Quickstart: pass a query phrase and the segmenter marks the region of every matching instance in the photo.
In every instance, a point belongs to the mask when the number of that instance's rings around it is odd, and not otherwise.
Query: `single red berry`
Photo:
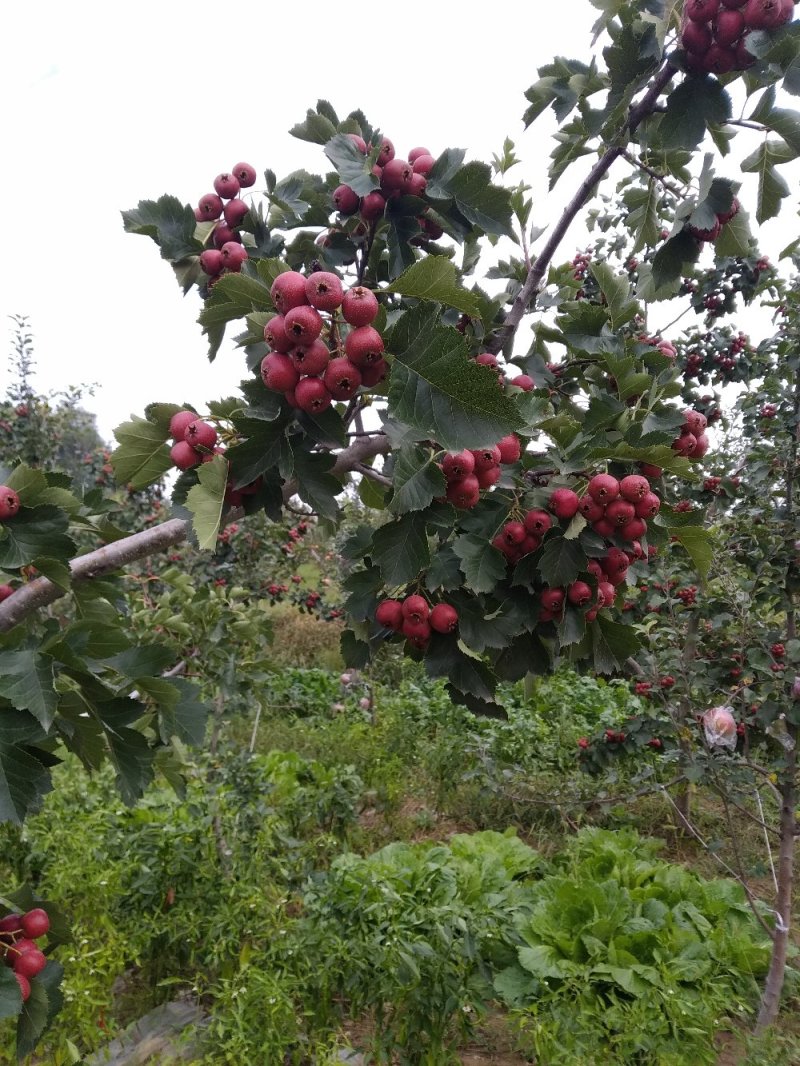
[[[297,406],[302,410],[308,413],[318,413],[330,407],[332,402],[332,396],[321,379],[314,377],[305,377],[300,380],[294,389]]]
[[[14,589],[11,585],[7,584],[0,584],[0,603],[9,598],[14,593]]]
[[[602,504],[598,503],[594,498],[587,494],[579,498],[579,512],[589,523],[595,523],[603,518],[605,510]]]
[[[585,582],[579,580],[572,583],[568,589],[567,596],[570,602],[576,606],[586,606],[592,601],[592,591],[589,585]]]
[[[473,473],[475,466],[475,458],[472,452],[466,449],[458,453],[447,453],[442,460],[442,469],[445,477],[448,481],[459,480]]]
[[[292,338],[293,345],[309,345],[320,336],[324,322],[320,314],[313,306],[301,305],[291,309],[284,315],[284,326],[287,336]]]
[[[395,149],[393,143],[387,138],[383,138],[380,144],[377,161],[378,166],[384,167],[387,163],[395,158]]]
[[[378,604],[376,611],[376,620],[381,626],[399,631],[403,624],[404,616],[401,602],[394,599],[387,599]]]
[[[520,459],[521,453],[521,444],[519,438],[514,434],[510,434],[499,441],[497,446],[500,452],[500,460],[501,464],[511,464],[516,462]]]
[[[534,390],[535,384],[532,378],[527,375],[523,374],[510,379],[510,384],[526,392],[530,392]]]
[[[505,524],[502,529],[501,534],[506,544],[513,546],[520,545],[524,540],[526,536],[526,531],[525,527],[521,522],[515,521],[510,521]]]
[[[170,457],[174,465],[179,469],[184,471],[192,468],[198,465],[202,462],[202,455],[198,452],[186,441],[182,440],[174,444],[170,451]]]
[[[681,33],[681,43],[687,52],[700,56],[704,55],[711,46],[713,38],[709,26],[705,23],[688,20]]]
[[[332,312],[340,307],[343,299],[343,289],[341,281],[337,275],[331,272],[323,271],[316,271],[309,276],[306,281],[306,295],[311,306],[321,311]]]
[[[348,186],[344,184],[337,187],[332,194],[332,200],[337,211],[344,215],[352,215],[358,210],[360,202],[360,197]]]
[[[616,499],[620,491],[619,481],[614,477],[606,473],[602,473],[596,475],[590,479],[587,488],[588,494],[597,502],[604,505]]]
[[[478,502],[480,497],[480,486],[477,478],[472,473],[464,477],[449,482],[447,486],[446,495],[447,500],[459,509],[468,509],[475,506]]]
[[[541,603],[543,608],[555,617],[559,617],[564,607],[565,597],[565,589],[558,587],[550,587],[544,589],[541,594]]]
[[[31,994],[31,988],[30,983],[26,977],[20,973],[15,972],[15,977],[19,986],[23,1002],[27,1002]]]
[[[197,419],[191,423],[187,427],[184,434],[184,441],[196,449],[202,448],[211,449],[217,444],[218,435],[214,427],[201,419]]]
[[[617,528],[620,528],[626,525],[635,518],[635,512],[634,505],[626,500],[617,498],[611,501],[605,509],[604,518]]]
[[[552,527],[552,520],[549,514],[543,510],[535,509],[527,512],[524,517],[523,522],[526,529],[531,533],[541,537]]]
[[[190,424],[197,420],[198,416],[194,411],[184,410],[178,412],[172,416],[169,425],[169,432],[175,442],[184,440],[186,430]]]
[[[364,326],[353,329],[347,336],[345,340],[345,351],[349,359],[357,366],[364,367],[376,362],[382,358],[384,350],[384,342],[379,332],[371,326]]]
[[[237,196],[240,190],[240,183],[237,177],[230,173],[226,172],[217,176],[214,180],[213,185],[216,193],[221,197],[225,199],[230,199]]]
[[[276,315],[268,321],[264,327],[264,338],[266,342],[274,352],[287,353],[294,344],[294,338],[289,336],[286,331],[285,324],[285,319],[283,315]]]
[[[437,632],[444,634],[452,632],[457,628],[458,622],[458,613],[451,605],[443,603],[435,605],[429,616],[429,621],[431,628]]]
[[[223,210],[223,216],[227,225],[233,228],[238,227],[248,213],[249,209],[248,205],[241,199],[231,199],[225,206]]]
[[[225,223],[220,221],[215,228],[212,235],[213,244],[216,249],[221,249],[226,243],[235,242],[241,243],[241,237],[238,232]]]
[[[0,521],[9,519],[15,516],[19,510],[20,506],[20,500],[18,494],[12,489],[6,486],[0,486]]]
[[[23,915],[21,920],[22,930],[27,937],[33,940],[43,936],[47,933],[50,927],[50,921],[47,912],[42,908],[34,908]]]
[[[299,373],[289,356],[278,352],[270,352],[261,362],[260,371],[262,379],[267,388],[273,391],[284,393],[295,389],[300,379]]]
[[[233,167],[231,172],[238,181],[241,188],[247,188],[252,187],[255,183],[257,175],[254,167],[246,162],[239,162]]]
[[[412,164],[413,170],[415,174],[427,177],[430,173],[435,165],[435,158],[429,153],[418,155],[414,160],[408,159]]]
[[[500,480],[502,473],[499,466],[481,470],[476,469],[475,476],[481,489],[488,489]]]
[[[379,358],[374,362],[360,368],[363,386],[367,388],[375,387],[385,380],[389,371],[389,365],[385,359]]]
[[[776,658],[783,658],[785,655],[785,648],[784,644],[780,643],[775,643],[771,645],[770,651],[772,655]]]
[[[301,374],[314,376],[324,374],[330,362],[330,353],[326,345],[321,339],[317,338],[310,343],[299,344],[293,347],[288,354],[294,366]]]
[[[697,443],[697,439],[692,433],[684,432],[672,443],[672,448],[680,455],[688,457],[696,447]]]
[[[221,272],[225,264],[222,252],[218,249],[205,249],[200,256],[200,265],[202,270],[209,276],[216,276]]]
[[[201,198],[198,204],[197,212],[199,212],[200,220],[213,220],[215,221],[221,217],[223,210],[223,200],[215,193],[208,193]]]
[[[293,308],[307,304],[306,285],[306,280],[303,275],[295,271],[285,271],[276,277],[270,289],[270,295],[278,311],[284,315]]]
[[[656,493],[648,492],[636,505],[635,511],[638,518],[645,519],[653,518],[660,511],[661,501]]]
[[[411,164],[395,157],[386,162],[381,171],[380,182],[381,189],[385,194],[389,195],[407,192],[414,172]]]
[[[46,957],[41,950],[33,946],[15,957],[13,963],[14,971],[24,977],[30,979],[36,976],[45,968],[47,961]],[[13,948],[7,953],[12,956],[15,949]]]
[[[710,441],[706,434],[704,433],[696,437],[695,444],[689,453],[689,457],[693,459],[699,459],[704,457],[710,446]]]
[[[335,400],[347,400],[353,396],[362,383],[362,376],[360,370],[347,358],[334,358],[328,365],[323,378],[325,385]]]
[[[475,462],[475,472],[487,471],[500,465],[501,458],[501,453],[498,445],[488,448],[472,450],[472,454]]]
[[[0,919],[0,933],[17,932],[22,930],[22,914],[13,913],[7,915]]]
[[[367,326],[373,322],[379,310],[379,304],[374,292],[363,286],[356,286],[346,292],[343,296],[341,305],[342,309],[342,314],[346,322],[355,327]]]
[[[563,520],[572,518],[577,513],[579,504],[579,498],[574,491],[566,488],[558,488],[552,494],[548,502],[548,507],[558,518]]]
[[[634,475],[625,476],[619,483],[620,491],[620,495],[626,500],[635,504],[646,496],[650,491],[650,484],[647,478],[641,475]]]
[[[405,598],[402,604],[402,611],[404,618],[417,623],[427,621],[430,611],[429,606],[425,598],[418,594],[412,594]]]
[[[492,369],[498,369],[498,361],[495,355],[491,353],[484,352],[476,356],[473,361],[479,365],[487,366]]]
[[[379,191],[374,191],[369,193],[361,199],[360,208],[359,212],[364,221],[369,222],[375,221],[383,217],[386,205],[386,201],[383,195]]]

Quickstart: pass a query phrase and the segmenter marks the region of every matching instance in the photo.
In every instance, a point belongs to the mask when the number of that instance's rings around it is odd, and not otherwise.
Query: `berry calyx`
[[[197,419],[187,426],[184,436],[184,441],[196,449],[199,448],[212,449],[217,442],[218,436],[216,430],[208,423],[200,419]]]

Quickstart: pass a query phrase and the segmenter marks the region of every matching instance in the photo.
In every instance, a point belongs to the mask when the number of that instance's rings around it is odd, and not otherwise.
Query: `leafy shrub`
[[[629,831],[617,833],[585,828],[569,845],[557,863],[558,870],[538,883],[532,913],[519,913],[517,927],[522,941],[515,963],[496,977],[495,990],[515,1011],[525,1047],[552,1066],[600,1061],[630,1066],[679,1066],[691,1062],[715,1064],[714,1035],[724,1018],[745,1012],[758,999],[757,979],[767,971],[770,944],[756,925],[740,885],[726,880],[704,881],[684,868],[656,860],[654,844]]]
[[[330,716],[332,704],[340,700],[342,695],[342,687],[338,678],[329,671],[313,667],[290,667],[281,670],[270,675],[262,691],[262,695],[268,710],[274,713],[295,715],[302,717],[318,715]]]
[[[316,667],[340,670],[343,665],[339,649],[339,644],[342,627],[339,622],[322,620],[318,616],[298,610],[295,606],[288,604],[275,604],[265,606],[266,613],[273,626],[273,643],[269,654],[275,663],[291,667]]]

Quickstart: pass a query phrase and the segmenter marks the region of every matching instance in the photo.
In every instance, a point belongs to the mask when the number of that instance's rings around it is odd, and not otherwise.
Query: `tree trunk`
[[[792,912],[791,905],[793,882],[793,858],[794,850],[796,787],[797,752],[798,728],[792,725],[787,728],[794,745],[788,756],[788,763],[781,780],[780,844],[778,870],[778,893],[776,903],[776,923],[771,960],[755,1030],[756,1035],[762,1033],[774,1023],[778,1016],[785,975]]]

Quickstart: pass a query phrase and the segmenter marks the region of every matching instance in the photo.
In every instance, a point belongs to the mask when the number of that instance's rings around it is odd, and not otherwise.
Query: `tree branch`
[[[73,560],[70,564],[72,584],[79,584],[110,573],[147,556],[162,552],[184,541],[189,533],[190,523],[182,519],[171,519],[159,525],[103,546]],[[0,632],[8,631],[38,609],[54,602],[66,594],[66,590],[43,576],[25,584],[0,604]],[[385,434],[376,434],[371,437],[359,438],[337,454],[331,473],[338,476],[349,472],[378,455],[387,453],[392,448]],[[284,501],[288,501],[296,492],[297,484],[293,481],[283,484]],[[226,514],[225,523],[236,520],[243,514],[240,508]]]
[[[566,207],[542,250],[536,258],[503,324],[488,339],[485,350],[496,354],[512,339],[526,312],[532,308],[548,266],[573,221],[612,165],[626,150],[625,144],[618,144],[606,149],[589,172]],[[668,60],[655,76],[647,91],[638,104],[631,108],[626,126],[627,133],[633,133],[640,123],[652,112],[661,93],[678,70]]]

